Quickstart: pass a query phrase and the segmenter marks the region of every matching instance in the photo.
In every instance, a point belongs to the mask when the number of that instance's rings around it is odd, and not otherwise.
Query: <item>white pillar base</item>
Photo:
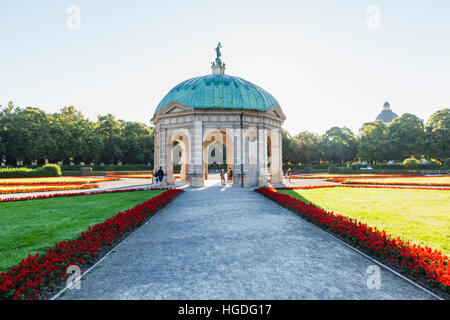
[[[188,177],[189,182],[190,186],[197,187],[203,187],[204,185],[204,180],[203,173],[199,173],[201,174],[189,174]]]
[[[268,182],[269,176],[270,175],[266,174],[259,173],[258,178],[258,186],[263,187],[263,186],[267,186],[269,182],[269,180]]]

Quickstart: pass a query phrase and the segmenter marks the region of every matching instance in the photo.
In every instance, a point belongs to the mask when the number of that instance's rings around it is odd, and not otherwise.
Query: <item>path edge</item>
[[[172,206],[174,201],[171,201],[170,203],[148,219],[146,222],[137,228],[119,243],[115,246],[111,248],[104,256],[93,265],[85,271],[73,281],[71,285],[67,285],[63,288],[57,293],[48,300],[52,301],[57,299],[64,293],[68,290],[76,283],[79,281],[81,282],[84,276],[85,276],[102,262],[116,249],[120,247],[123,244],[132,236],[137,232],[144,226],[150,222],[153,218],[162,213],[166,210]]]
[[[278,206],[282,209],[287,211],[290,214],[302,219],[304,221],[311,225],[323,233],[356,252],[373,262],[406,281],[425,292],[435,298],[439,300],[446,300],[438,295],[419,284],[405,276],[394,270],[380,261],[373,258],[356,248],[347,243],[330,233],[324,230],[318,226],[305,219],[284,207],[273,201],[264,196],[258,192],[254,191],[256,193],[261,197],[268,201],[272,202]]]

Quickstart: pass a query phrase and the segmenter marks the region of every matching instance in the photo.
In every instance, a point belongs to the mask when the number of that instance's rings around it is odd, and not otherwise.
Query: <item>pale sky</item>
[[[111,113],[123,120],[149,122],[158,103],[170,89],[183,80],[211,73],[210,64],[215,58],[214,48],[220,40],[222,44],[222,59],[227,65],[227,74],[241,77],[262,87],[276,98],[287,117],[284,127],[292,134],[307,130],[321,134],[333,126],[347,126],[357,133],[364,122],[373,121],[387,99],[396,114],[413,113],[425,120],[436,110],[450,106],[450,1],[391,1],[339,0],[289,1],[285,0],[161,1],[39,0],[0,0],[0,105],[12,100],[20,107],[33,106],[54,113],[64,106],[73,105],[93,121],[100,114]],[[69,29],[77,26],[73,13],[66,13],[71,4],[80,8],[80,29]]]

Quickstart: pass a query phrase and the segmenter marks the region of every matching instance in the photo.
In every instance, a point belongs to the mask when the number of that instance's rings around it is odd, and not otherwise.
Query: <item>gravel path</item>
[[[330,236],[325,232],[248,188],[224,188],[220,186],[208,186],[203,188],[188,188],[168,206],[136,231],[84,277],[80,290],[68,290],[59,299],[432,299],[433,297],[393,273],[381,268],[380,289],[369,289],[366,283],[370,274],[366,272],[374,263]]]

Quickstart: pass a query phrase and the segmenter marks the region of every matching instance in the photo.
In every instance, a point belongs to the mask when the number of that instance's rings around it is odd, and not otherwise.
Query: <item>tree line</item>
[[[88,164],[92,162],[97,163],[116,164],[120,162],[127,164],[142,164],[153,163],[154,134],[153,128],[142,123],[136,122],[128,122],[116,119],[112,114],[98,116],[97,121],[91,121],[83,116],[81,112],[77,110],[72,106],[62,108],[58,113],[47,113],[37,108],[29,107],[23,108],[15,107],[11,101],[7,106],[0,106],[0,153],[7,163],[15,166],[17,161],[29,164],[35,160],[43,161],[47,160],[52,163],[63,162],[67,164],[71,162],[77,163],[84,162]]]
[[[360,160],[373,164],[388,161],[402,161],[408,157],[435,159],[441,162],[450,157],[450,109],[446,108],[434,113],[425,124],[423,120],[412,114],[406,113],[392,121],[388,126],[381,121],[367,122],[360,129],[357,136],[348,128],[333,127],[321,135],[305,131],[292,137],[287,131],[283,131],[283,162],[295,164],[338,163],[344,163]]]
[[[28,107],[24,108],[15,107],[11,101],[7,106],[0,106],[0,156],[6,158],[8,164],[15,165],[17,161],[28,164],[35,160],[47,159],[50,163],[64,162],[106,164],[153,164],[154,142],[154,128],[138,122],[128,122],[116,119],[112,114],[98,116],[97,121],[90,121],[72,106],[62,108],[58,113],[47,113],[37,108]],[[371,163],[382,163],[389,160],[400,161],[410,157],[443,160],[450,157],[450,109],[446,108],[434,113],[426,123],[415,115],[406,113],[386,125],[381,121],[364,123],[356,136],[349,128],[332,127],[322,135],[304,131],[292,137],[285,129],[282,136],[283,162],[294,164],[345,163],[361,160]]]

